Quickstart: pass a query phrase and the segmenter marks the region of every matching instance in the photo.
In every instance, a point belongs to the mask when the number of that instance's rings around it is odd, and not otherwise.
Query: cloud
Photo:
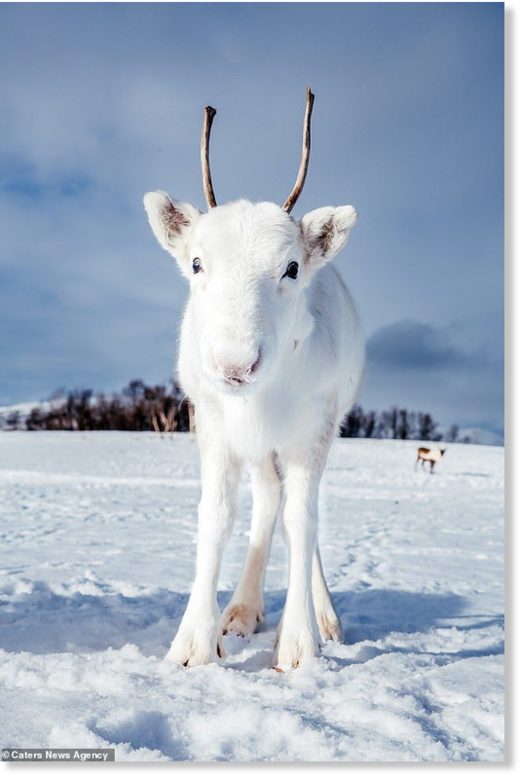
[[[380,328],[367,340],[367,365],[364,384],[358,402],[367,407],[381,408],[395,405],[433,413],[436,420],[445,425],[455,422],[470,427],[483,427],[503,435],[504,370],[503,348],[499,333],[493,338],[489,331],[487,341],[471,346],[466,328],[452,324],[440,328],[420,321],[408,319],[391,323]]]
[[[428,324],[412,320],[396,321],[379,329],[370,338],[367,343],[367,358],[375,366],[380,368],[425,371],[465,368],[478,365],[480,361],[478,355],[466,352],[454,344],[448,329],[437,329]]]

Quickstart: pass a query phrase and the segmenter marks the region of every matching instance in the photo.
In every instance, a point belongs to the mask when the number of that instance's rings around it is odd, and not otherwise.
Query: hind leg
[[[321,560],[318,543],[316,543],[313,556],[312,565],[312,597],[321,640],[324,641],[331,640],[341,642],[343,635],[341,623],[332,601],[324,575]]]
[[[255,630],[258,623],[263,621],[264,608],[263,587],[266,566],[270,550],[271,540],[279,503],[281,487],[280,480],[275,468],[273,457],[269,456],[261,462],[251,467],[251,483],[253,499],[253,508],[249,546],[246,560],[240,580],[231,600],[224,612],[221,623],[223,634],[230,633],[249,637]]]

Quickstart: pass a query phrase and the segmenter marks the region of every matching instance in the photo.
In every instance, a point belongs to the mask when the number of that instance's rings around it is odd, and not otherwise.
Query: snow
[[[280,674],[271,668],[273,638],[285,596],[287,552],[277,529],[266,584],[267,619],[262,631],[249,640],[226,636],[227,659],[221,664],[185,669],[162,661],[186,604],[194,569],[199,472],[195,440],[188,435],[159,436],[129,433],[0,433],[0,537],[6,561],[0,577],[0,722],[3,746],[116,747],[116,760],[418,761],[503,760],[503,448],[451,444],[435,475],[413,469],[416,442],[337,440],[322,485],[320,537],[324,567],[346,632],[346,644],[327,643],[321,657],[300,669]],[[250,501],[246,479],[241,487],[241,514],[225,557],[218,596],[222,607],[228,601],[245,556]]]

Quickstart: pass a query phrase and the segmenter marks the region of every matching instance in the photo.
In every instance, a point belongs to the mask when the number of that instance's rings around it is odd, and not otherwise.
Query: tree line
[[[82,389],[56,392],[51,399],[34,407],[26,414],[16,410],[0,418],[0,427],[7,431],[12,430],[37,431],[42,430],[83,431],[105,430],[171,432],[187,432],[193,427],[192,413],[190,403],[177,384],[148,386],[141,380],[132,380],[120,393],[104,394]],[[347,414],[341,426],[340,436],[361,438],[439,441],[443,439],[450,442],[470,442],[469,438],[459,439],[459,427],[453,424],[443,435],[429,412],[412,412],[406,409],[395,407],[383,412],[370,411],[366,412],[357,404]]]
[[[186,432],[190,427],[190,407],[187,399],[176,384],[149,386],[140,380],[133,380],[121,392],[108,395],[82,389],[65,392],[59,391],[49,400],[33,408],[25,415],[15,410],[4,418],[4,430],[17,429],[31,431],[45,430],[82,431],[114,430],[125,431]]]
[[[439,432],[438,424],[429,412],[421,412],[409,411],[403,408],[394,407],[389,410],[380,412],[373,411],[365,412],[359,405],[355,405],[346,416],[340,429],[340,437],[356,437],[380,439],[395,439],[404,440],[413,439],[427,441],[470,442],[470,438],[459,439],[459,425],[452,425],[443,433]]]

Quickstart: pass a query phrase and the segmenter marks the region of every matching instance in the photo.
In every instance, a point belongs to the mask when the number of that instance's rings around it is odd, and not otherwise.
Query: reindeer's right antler
[[[211,176],[209,160],[209,142],[212,123],[217,110],[210,106],[205,107],[204,119],[201,142],[201,162],[204,193],[208,208],[216,207],[217,204],[214,193]]]
[[[307,173],[310,155],[311,141],[311,134],[310,129],[312,112],[315,96],[309,87],[307,87],[307,98],[303,132],[302,154],[297,178],[293,188],[290,194],[284,203],[283,208],[286,212],[290,213],[297,201],[303,189]]]

